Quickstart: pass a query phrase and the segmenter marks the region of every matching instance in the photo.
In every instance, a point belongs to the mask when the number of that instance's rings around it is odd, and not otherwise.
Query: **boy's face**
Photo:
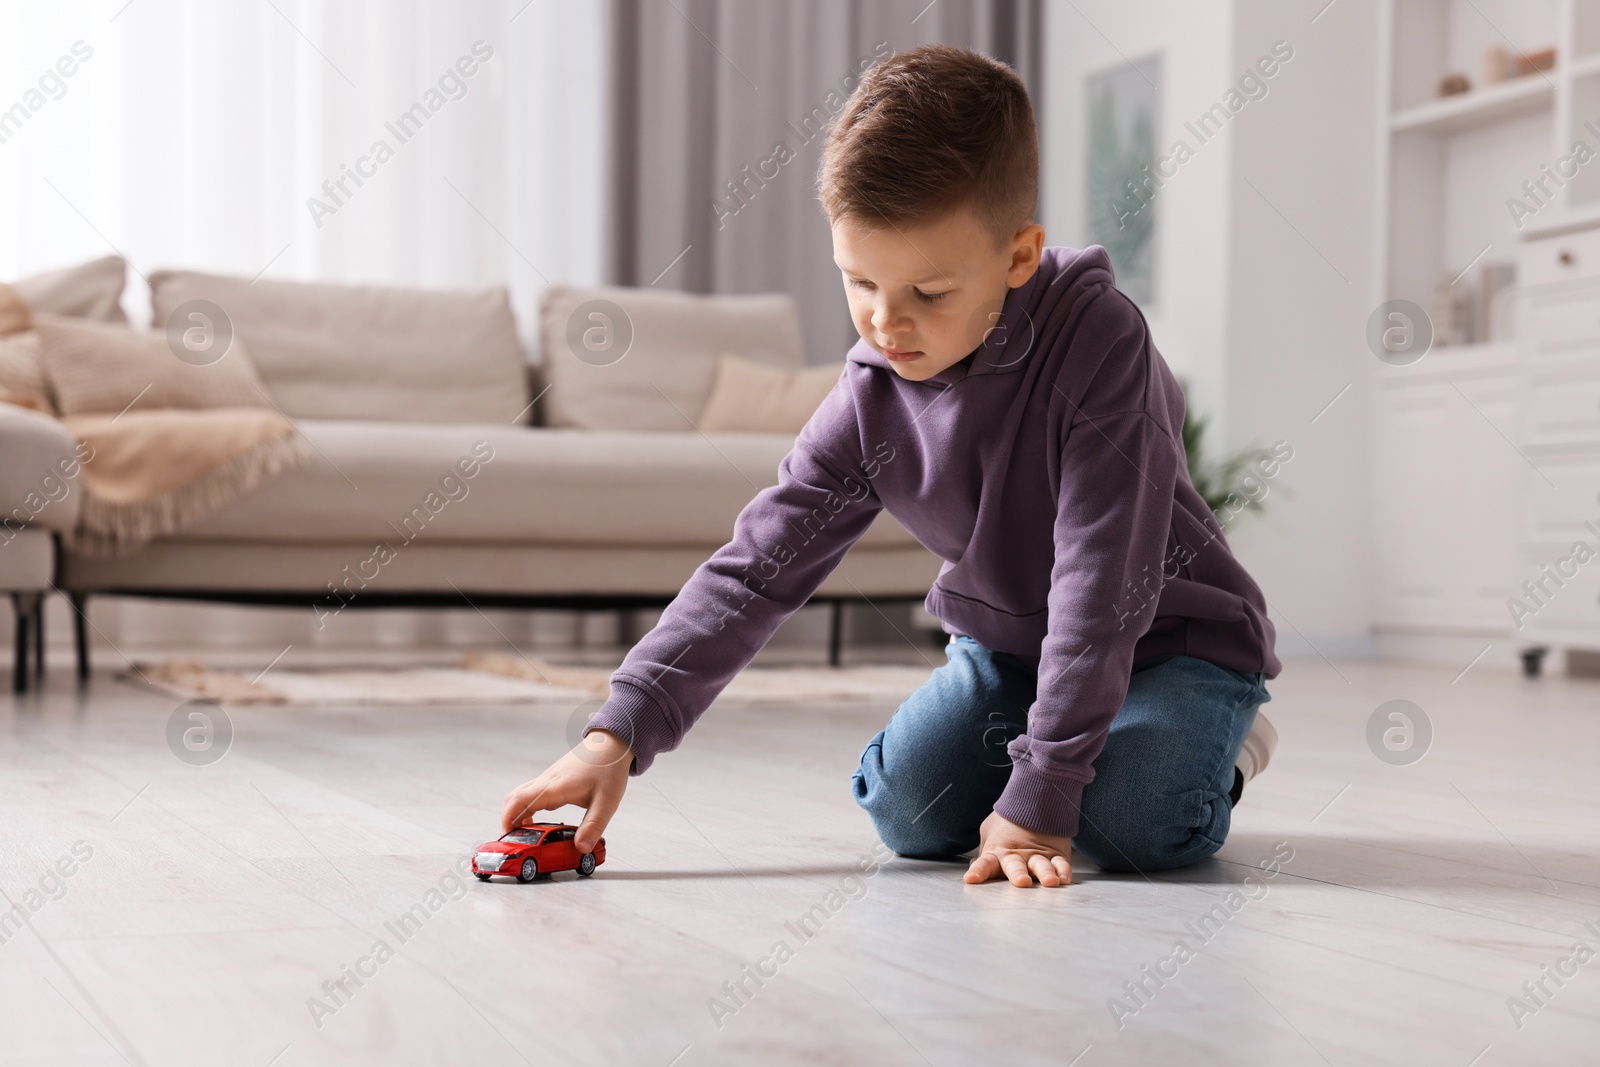
[[[1044,234],[1040,225],[1030,223],[999,248],[970,207],[961,207],[933,221],[869,228],[856,220],[840,219],[832,221],[834,260],[841,270],[853,322],[861,337],[889,360],[896,373],[908,380],[922,381],[961,361],[982,344],[986,331],[994,327],[1008,291],[1031,279],[1039,264]]]

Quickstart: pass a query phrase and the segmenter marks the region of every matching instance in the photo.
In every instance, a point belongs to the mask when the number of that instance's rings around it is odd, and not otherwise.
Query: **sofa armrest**
[[[76,483],[81,467],[75,439],[59,421],[47,415],[14,405],[0,402],[0,454],[6,458],[0,465],[0,519],[7,527],[36,526],[63,532],[70,530],[77,519],[81,498]]]

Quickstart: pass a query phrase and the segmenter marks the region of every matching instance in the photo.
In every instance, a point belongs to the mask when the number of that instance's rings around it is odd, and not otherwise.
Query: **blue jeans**
[[[1234,761],[1261,705],[1270,700],[1263,673],[1237,671],[1186,655],[1162,655],[1134,665],[1125,702],[1111,724],[1104,747],[1093,763],[1095,778],[1084,788],[1076,849],[1107,871],[1144,871],[1180,867],[1208,857],[1222,847],[1230,825]],[[947,645],[947,662],[907,699],[865,749],[853,781],[856,802],[869,813],[883,842],[899,855],[925,857],[954,857],[978,847],[980,823],[989,815],[1012,773],[1007,743],[1026,729],[1027,713],[1036,696],[1038,675],[1028,663],[1009,653],[991,651],[970,637],[958,636]]]

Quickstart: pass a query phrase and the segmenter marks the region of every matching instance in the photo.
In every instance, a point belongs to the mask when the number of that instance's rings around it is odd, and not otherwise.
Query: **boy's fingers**
[[[1038,879],[1041,885],[1048,886],[1058,885],[1060,880],[1058,874],[1047,856],[1036,853],[1028,857],[1026,866],[1029,872]]]
[[[1020,887],[1033,887],[1033,877],[1029,872],[1024,858],[1016,852],[1005,852],[1000,855],[1000,866],[1013,885]]]
[[[548,786],[543,782],[536,779],[519,787],[508,794],[502,813],[502,832],[508,832],[520,824],[530,815],[551,806],[560,807],[559,803],[552,805],[542,803],[547,799]]]
[[[974,859],[964,877],[964,881],[970,884],[977,884],[985,882],[995,877],[999,872],[999,861],[993,853],[986,852]]]
[[[979,884],[1002,874],[1014,885],[1021,887],[1032,887],[1036,876],[1041,885],[1056,886],[1071,883],[1071,862],[1064,856],[1033,852],[1029,853],[1007,850],[983,852],[972,861],[963,879],[970,884]]]
[[[620,803],[620,791],[616,793],[606,790],[597,792],[584,817],[575,836],[575,842],[581,855],[592,852]]]

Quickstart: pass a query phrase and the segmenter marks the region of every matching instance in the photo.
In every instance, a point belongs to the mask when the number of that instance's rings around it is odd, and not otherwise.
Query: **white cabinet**
[[[1530,231],[1520,257],[1525,282],[1521,291],[1523,329],[1519,357],[1522,396],[1520,438],[1529,462],[1521,480],[1520,574],[1508,606],[1522,646],[1600,650],[1600,222],[1558,225]]]
[[[1375,400],[1373,471],[1376,497],[1379,628],[1481,637],[1486,641],[1510,639],[1513,628],[1505,601],[1516,586],[1519,531],[1516,510],[1522,460],[1505,439],[1517,426],[1518,385],[1510,349],[1492,359],[1476,358],[1467,366],[1455,366],[1447,355],[1426,371],[1380,375]]]

